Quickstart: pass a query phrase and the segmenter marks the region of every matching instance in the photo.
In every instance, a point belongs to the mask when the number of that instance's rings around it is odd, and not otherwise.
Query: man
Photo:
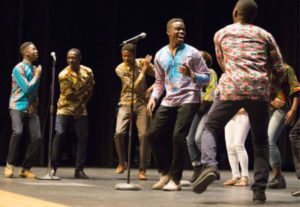
[[[73,48],[67,52],[67,60],[68,66],[59,73],[60,95],[57,106],[56,126],[55,124],[56,134],[53,141],[52,160],[52,168],[50,173],[54,176],[58,167],[60,158],[62,141],[66,132],[70,129],[74,129],[77,136],[76,155],[76,167],[74,175],[75,178],[88,179],[89,177],[83,172],[86,157],[88,140],[88,118],[86,106],[92,96],[95,82],[92,70],[86,66],[80,65],[81,57],[81,53],[79,49]]]
[[[207,121],[202,136],[201,161],[204,165],[202,172],[193,184],[193,191],[197,193],[201,193],[205,191],[208,185],[216,179],[217,168],[216,153],[216,139],[221,135],[227,122],[243,107],[248,113],[252,132],[252,140],[254,148],[254,182],[252,186],[253,194],[253,201],[256,203],[263,203],[266,199],[264,192],[268,181],[269,172],[269,168],[268,164],[269,160],[268,139],[267,130],[269,117],[268,112],[269,90],[268,86],[269,82],[269,76],[271,72],[279,78],[284,69],[284,64],[278,47],[272,35],[261,28],[250,24],[255,18],[257,11],[257,4],[252,0],[239,0],[236,5],[233,11],[233,19],[234,23],[218,31],[215,35],[214,39],[217,59],[220,66],[224,72],[221,77],[216,92],[216,99],[209,112]]]
[[[122,82],[122,87],[118,113],[117,117],[116,130],[114,139],[119,160],[119,164],[115,172],[119,174],[123,173],[127,169],[127,165],[125,151],[125,140],[127,133],[130,117],[132,98],[132,77],[134,72],[134,87],[133,102],[134,106],[133,110],[133,114],[136,120],[136,125],[138,130],[140,158],[139,171],[138,178],[141,180],[146,180],[147,178],[145,173],[148,150],[147,143],[145,136],[148,126],[149,117],[147,116],[146,101],[146,74],[154,76],[155,72],[151,63],[152,56],[148,55],[144,58],[135,59],[136,53],[134,44],[128,43],[123,46],[121,50],[123,62],[115,69],[116,73],[120,78]]]
[[[22,168],[19,172],[19,176],[23,178],[34,178],[37,176],[29,171],[37,156],[37,152],[40,148],[41,140],[40,121],[37,113],[38,101],[37,93],[42,69],[41,64],[37,67],[32,64],[38,59],[38,51],[35,45],[31,42],[25,42],[20,47],[20,52],[24,60],[15,66],[12,73],[12,89],[9,104],[10,114],[12,122],[12,133],[8,151],[7,162],[5,170],[5,177],[9,178],[13,177],[14,167],[17,161],[17,154],[20,141],[22,137],[24,125],[27,121],[30,135],[30,140],[26,150],[25,157],[22,164]]]
[[[184,159],[187,148],[186,140],[192,120],[199,107],[200,97],[200,89],[201,85],[207,85],[210,77],[208,69],[199,51],[188,44],[184,44],[184,40],[186,33],[184,21],[178,18],[175,18],[168,21],[167,26],[167,32],[169,39],[169,44],[158,51],[155,57],[155,75],[156,79],[154,88],[150,100],[146,108],[151,116],[157,101],[165,89],[167,94],[163,99],[161,104],[157,110],[150,125],[147,137],[151,145],[153,153],[160,175],[160,180],[151,188],[156,189],[162,189],[168,191],[174,191],[181,190],[180,181],[182,177]],[[167,149],[172,146],[173,153],[171,159],[169,159]],[[171,133],[172,140],[167,139]]]

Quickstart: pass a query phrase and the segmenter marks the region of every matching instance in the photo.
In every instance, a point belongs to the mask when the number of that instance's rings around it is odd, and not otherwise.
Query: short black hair
[[[77,54],[77,55],[81,57],[81,51],[79,49],[75,48],[71,48],[68,52],[69,54],[69,52],[73,52]]]
[[[202,56],[205,62],[208,67],[211,67],[213,63],[212,58],[212,56],[207,52],[203,50],[200,50],[200,51],[202,54]]]
[[[131,43],[126,43],[128,44],[124,44],[121,49],[121,52],[125,50],[127,50],[131,52],[135,55],[136,51],[136,49],[135,45]]]
[[[251,23],[255,18],[257,14],[257,11],[258,7],[255,1],[253,0],[239,0],[236,5],[237,5],[238,13],[243,19],[246,23]]]
[[[167,31],[170,27],[172,23],[177,22],[182,22],[184,25],[184,23],[183,19],[179,18],[173,18],[169,20],[166,25],[166,27]]]
[[[29,41],[27,42],[25,42],[21,45],[19,51],[20,49],[20,53],[23,57],[24,56],[24,52],[29,45],[33,45],[35,44]]]

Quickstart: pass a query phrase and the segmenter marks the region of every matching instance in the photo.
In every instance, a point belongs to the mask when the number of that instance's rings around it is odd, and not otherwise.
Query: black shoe
[[[253,191],[253,202],[256,204],[260,204],[265,203],[266,199],[266,196],[264,191],[260,190],[257,190]]]
[[[299,190],[292,192],[291,195],[296,197],[300,196],[300,190]]]
[[[268,183],[267,187],[273,189],[285,189],[286,187],[286,183],[285,179],[283,175],[279,175],[281,176],[276,176]]]
[[[50,173],[50,176],[56,176],[56,172],[57,168],[51,168],[50,171],[49,175]]]
[[[74,177],[74,178],[83,179],[89,179],[89,177],[85,174],[83,170],[75,170]]]
[[[217,179],[217,173],[218,171],[216,167],[214,166],[207,166],[205,167],[204,167],[201,173],[192,185],[193,187],[193,192],[200,194],[201,193],[205,191],[208,185],[209,185],[214,181]]]
[[[194,169],[192,177],[188,180],[192,183],[199,177],[199,176],[202,170],[203,166],[204,165],[197,165],[199,166],[195,166]]]
[[[219,172],[216,172],[216,180],[221,180],[221,176]]]

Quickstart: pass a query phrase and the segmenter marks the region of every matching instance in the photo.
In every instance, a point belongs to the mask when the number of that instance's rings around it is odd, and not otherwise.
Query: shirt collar
[[[21,62],[23,62],[30,66],[31,68],[32,64],[30,61],[29,61],[25,59],[23,59],[23,61]]]

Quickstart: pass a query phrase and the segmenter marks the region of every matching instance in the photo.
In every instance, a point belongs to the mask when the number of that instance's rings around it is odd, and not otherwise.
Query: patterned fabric
[[[122,83],[122,87],[120,100],[119,105],[130,105],[131,103],[132,97],[132,82],[133,70],[124,62],[117,66],[115,70],[116,74],[120,77]],[[135,60],[134,87],[134,92],[133,103],[135,104],[137,100],[142,103],[145,104],[145,95],[147,88],[146,80],[145,78],[146,76],[141,73],[144,64],[144,60],[145,59],[141,58]],[[150,62],[148,69],[146,70],[146,74],[150,75],[154,77],[155,76],[154,67]]]
[[[293,68],[287,64],[285,64],[284,76],[284,80],[282,83],[282,88],[281,86],[277,92],[276,97],[276,98],[280,99],[283,102],[289,105],[291,104],[290,96],[291,96],[295,93],[300,91],[300,85],[298,81]],[[278,83],[272,83],[272,85],[275,84],[275,85]]]
[[[217,75],[215,71],[213,69],[209,68],[210,76],[210,80],[208,85],[203,87],[201,91],[201,98],[203,101],[212,102],[214,101],[214,96],[215,96],[214,92],[217,85]]]
[[[37,100],[37,91],[39,83],[40,78],[35,76],[34,76],[36,68],[35,66],[31,65],[31,63],[23,58],[23,61],[17,64],[14,68],[12,74],[12,89],[9,102],[9,109],[19,110],[24,112],[28,112],[27,111],[29,107],[33,102]]]
[[[179,106],[183,104],[190,103],[199,103],[200,99],[200,87],[208,84],[209,80],[209,72],[207,67],[199,51],[188,44],[184,44],[178,47],[174,59],[168,45],[159,50],[156,54],[155,59],[155,75],[156,79],[155,84],[152,94],[157,101],[166,88],[166,95],[163,99],[161,105],[172,107]],[[177,67],[183,65],[183,63],[187,63],[190,67],[196,74],[196,83],[194,83],[190,77],[187,77],[178,72]]]
[[[81,103],[85,102],[84,101],[84,99],[88,94],[88,92],[83,93],[78,96],[79,97],[74,98],[70,98],[70,95],[80,90],[84,87],[85,87],[86,83],[92,81],[94,84],[94,78],[93,74],[92,69],[82,65],[80,65],[80,69],[78,73],[79,75],[70,68],[69,66],[64,69],[59,73],[60,95],[57,106],[57,114],[64,115],[74,115],[75,110],[79,107],[83,107],[81,116],[82,115],[87,115],[86,105]]]
[[[284,64],[278,47],[272,35],[261,28],[253,25],[247,24],[236,23],[227,26],[216,33],[214,39],[216,54],[218,62],[224,72],[221,77],[215,94],[222,100],[242,100],[247,99],[256,100],[269,101],[270,92],[268,85],[269,84],[268,71],[270,71],[278,75],[284,71]]]

